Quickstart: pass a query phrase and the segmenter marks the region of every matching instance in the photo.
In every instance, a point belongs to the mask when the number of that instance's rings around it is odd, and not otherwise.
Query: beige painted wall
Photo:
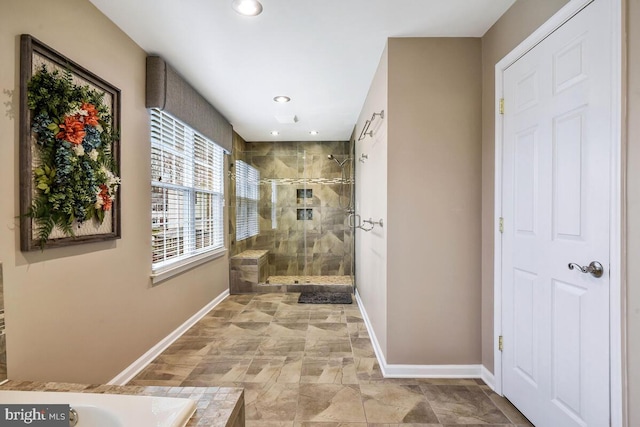
[[[360,136],[366,120],[370,119],[374,112],[378,113],[383,109],[386,115],[384,120],[377,119],[370,129],[374,132],[373,136],[367,136],[361,142],[356,139],[355,150],[356,159],[360,159],[363,154],[369,157],[364,163],[354,161],[356,176],[356,192],[355,205],[356,211],[364,219],[371,218],[387,220],[387,125],[390,112],[388,108],[388,48],[385,48],[354,131],[356,138]],[[377,228],[369,232],[356,229],[356,286],[383,354],[387,356],[387,227]]]
[[[7,330],[8,374],[10,379],[96,383],[108,381],[228,287],[228,259],[224,257],[151,288],[150,281],[150,150],[148,116],[144,106],[145,68],[145,53],[86,0],[2,0],[0,19],[0,193],[0,260],[3,264]],[[22,254],[19,250],[19,229],[16,217],[19,213],[18,174],[18,79],[19,37],[20,33],[28,33],[122,89],[121,165],[122,239],[108,243],[98,243]]]
[[[627,303],[626,307],[627,319],[627,337],[628,341],[627,366],[629,426],[640,426],[640,420],[640,364],[640,265],[638,261],[640,257],[640,104],[640,0],[627,0],[627,20],[628,66],[627,115],[628,119],[626,128],[627,134],[627,240]]]
[[[356,136],[373,113],[385,109],[385,119],[375,119],[373,126],[374,135],[356,143],[356,157],[366,154],[368,159],[356,168],[356,211],[364,218],[383,219],[385,227],[375,227],[371,232],[357,231],[356,250],[356,277],[358,289],[387,363],[426,365],[451,364],[479,364],[481,356],[480,325],[480,281],[477,273],[480,268],[480,157],[481,55],[479,39],[391,38],[384,52],[356,127]]]
[[[494,247],[493,243],[495,219],[494,212],[494,184],[495,164],[494,160],[495,120],[495,64],[505,56],[563,6],[569,1],[567,0],[518,0],[492,27],[482,38],[482,209],[482,262],[482,364],[493,373],[494,360],[493,355],[493,318],[494,284],[493,279]]]
[[[479,38],[393,38],[389,40],[388,175],[387,207],[388,213],[388,272],[387,279],[388,309],[388,364],[446,365],[479,364],[481,360],[480,313],[480,260],[481,92],[481,47]]]

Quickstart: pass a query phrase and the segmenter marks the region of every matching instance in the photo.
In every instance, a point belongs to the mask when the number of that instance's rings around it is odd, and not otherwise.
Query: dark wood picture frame
[[[118,190],[110,212],[110,231],[69,237],[50,238],[42,248],[39,239],[34,239],[34,224],[32,219],[28,214],[32,205],[35,188],[33,174],[33,153],[34,145],[32,131],[32,114],[28,107],[28,96],[27,92],[28,84],[33,74],[34,59],[43,60],[71,73],[73,77],[83,80],[88,85],[111,96],[112,127],[117,133],[120,128],[120,90],[99,77],[28,34],[22,34],[20,41],[20,122],[19,126],[20,186],[20,245],[22,251],[30,251],[117,239],[121,238],[120,213],[120,191]],[[120,142],[118,137],[112,144],[111,151],[117,167],[120,168]]]

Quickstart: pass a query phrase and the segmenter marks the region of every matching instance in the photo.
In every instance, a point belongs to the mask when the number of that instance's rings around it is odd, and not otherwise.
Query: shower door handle
[[[348,225],[349,227],[354,229],[356,228],[360,228],[361,224],[361,218],[359,214],[351,213],[348,217]],[[357,226],[356,223],[356,216],[358,221],[357,222]]]

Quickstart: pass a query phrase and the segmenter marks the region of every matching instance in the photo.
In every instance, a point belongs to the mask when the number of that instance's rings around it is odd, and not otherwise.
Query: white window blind
[[[224,177],[223,173],[224,153],[220,146],[198,134],[192,129],[166,113],[152,108],[151,113],[152,220],[152,266],[153,272],[187,261],[190,257],[224,247],[224,227],[223,218],[224,196]]]
[[[235,164],[236,180],[236,240],[240,241],[249,237],[257,235],[259,232],[258,209],[259,193],[259,182],[260,178],[258,170],[242,161],[238,160]]]

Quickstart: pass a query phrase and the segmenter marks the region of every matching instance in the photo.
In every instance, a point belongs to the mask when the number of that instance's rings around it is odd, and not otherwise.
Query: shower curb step
[[[255,286],[255,291],[259,293],[295,292],[301,292],[305,291],[316,292],[337,292],[341,293],[346,292],[353,293],[353,286],[349,284],[315,284],[311,283],[297,284],[288,284],[260,283]]]

